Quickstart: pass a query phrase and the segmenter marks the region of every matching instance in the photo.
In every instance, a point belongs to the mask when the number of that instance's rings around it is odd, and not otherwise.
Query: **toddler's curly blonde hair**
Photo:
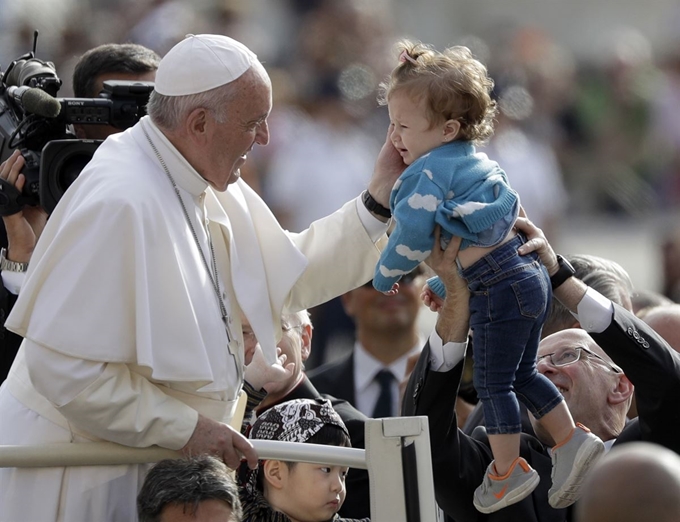
[[[424,98],[429,119],[432,125],[450,119],[458,120],[461,124],[459,138],[480,144],[489,139],[493,133],[493,119],[497,111],[496,103],[490,96],[495,82],[488,76],[486,67],[474,58],[470,50],[463,46],[454,46],[439,52],[427,45],[409,40],[401,40],[396,47],[401,61],[385,81],[380,84],[379,101],[380,105],[386,105],[389,98],[396,91],[403,90],[416,101]]]

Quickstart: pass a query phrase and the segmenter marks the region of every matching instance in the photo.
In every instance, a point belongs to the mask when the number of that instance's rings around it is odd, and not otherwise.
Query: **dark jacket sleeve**
[[[0,281],[0,385],[6,379],[23,339],[22,337],[10,331],[5,328],[5,322],[15,303],[18,296],[13,294],[7,290]],[[8,248],[8,240],[4,223],[1,219],[0,221],[0,248]]]
[[[17,296],[11,293],[0,283],[0,384],[6,379],[20,346],[23,338],[5,328],[5,321],[16,301]]]
[[[489,515],[485,515],[477,511],[472,502],[474,491],[481,483],[487,468],[493,459],[485,429],[480,427],[470,436],[458,429],[455,403],[464,365],[463,361],[448,372],[429,371],[429,343],[424,348],[406,387],[402,408],[402,415],[428,416],[436,502],[447,516],[449,521],[462,522],[562,522],[569,519],[566,510],[554,510],[548,504],[547,493],[551,483],[551,461],[544,446],[533,436],[522,434],[520,453],[541,476],[541,482],[532,495],[520,502]]]
[[[486,469],[492,459],[489,447],[464,434],[457,427],[457,416],[455,410],[456,395],[462,375],[463,361],[448,372],[434,372],[429,370],[430,347],[428,342],[423,350],[406,387],[402,408],[402,415],[428,416],[429,429],[432,455],[435,496],[438,504],[448,516],[459,522],[464,522],[481,520],[481,515],[472,505],[473,492],[481,483]]]
[[[680,372],[680,355],[676,352],[651,328],[643,321],[630,312],[615,304],[612,322],[604,332],[591,335],[598,344],[624,372],[634,385],[638,412],[640,440],[660,444],[680,453]]]
[[[346,400],[352,405],[356,405],[354,386],[353,351],[350,355],[340,360],[325,364],[308,372],[307,376],[316,389],[321,393],[330,395],[336,398]]]

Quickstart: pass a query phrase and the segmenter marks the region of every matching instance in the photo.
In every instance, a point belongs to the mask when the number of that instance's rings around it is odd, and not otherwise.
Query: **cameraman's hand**
[[[26,206],[16,213],[2,218],[6,229],[8,240],[8,246],[7,259],[18,262],[29,262],[36,244],[45,226],[47,219],[47,213],[40,207]],[[20,152],[16,150],[4,163],[0,164],[0,177],[17,188],[21,192],[26,181],[24,175],[20,173],[25,161]]]

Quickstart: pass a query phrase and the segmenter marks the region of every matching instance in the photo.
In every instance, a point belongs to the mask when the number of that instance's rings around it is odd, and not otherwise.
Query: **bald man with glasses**
[[[574,277],[565,276],[557,257],[540,230],[521,217],[517,222],[530,239],[520,250],[529,248],[537,251],[551,276],[555,295],[576,317],[582,328],[569,328],[542,339],[538,352],[537,370],[558,386],[575,421],[586,425],[610,447],[629,441],[638,440],[660,444],[680,453],[680,357],[656,332],[626,309],[612,302]],[[469,324],[468,292],[465,283],[458,277],[454,261],[456,252],[439,252],[435,249],[430,264],[447,285],[447,299],[440,311],[436,328],[424,349],[408,384],[404,398],[403,415],[428,415],[430,429],[436,500],[446,515],[457,522],[501,522],[505,521],[560,522],[573,520],[571,509],[554,510],[547,504],[552,465],[549,449],[555,443],[535,424],[536,436],[522,434],[520,453],[539,474],[542,480],[529,498],[489,515],[480,515],[472,505],[473,493],[482,474],[493,458],[484,428],[478,428],[469,436],[456,428],[455,391],[461,379]],[[639,417],[629,422],[626,416],[635,389]]]

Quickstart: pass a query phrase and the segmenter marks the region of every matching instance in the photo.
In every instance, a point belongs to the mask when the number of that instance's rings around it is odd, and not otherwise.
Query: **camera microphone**
[[[7,88],[8,93],[25,112],[43,117],[52,119],[58,117],[61,111],[61,103],[56,99],[41,89],[37,88],[24,86],[19,87],[11,86]]]

